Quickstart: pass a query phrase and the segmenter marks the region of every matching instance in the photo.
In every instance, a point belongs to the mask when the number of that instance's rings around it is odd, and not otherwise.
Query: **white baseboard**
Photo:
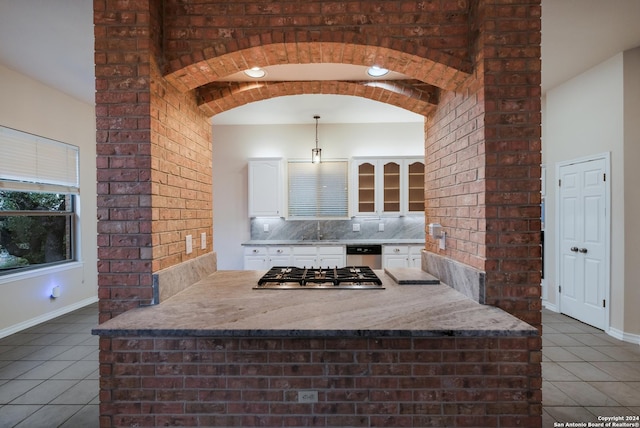
[[[611,336],[617,339],[627,342],[635,344],[640,345],[640,335],[635,334],[627,333],[618,329],[610,327],[607,333]]]
[[[0,330],[0,339],[34,326],[82,308],[98,301],[98,297],[94,296],[56,310],[17,324],[11,326],[7,328]]]
[[[549,302],[550,301],[543,300],[542,303],[543,307],[549,310],[557,313],[559,312],[557,307],[556,305]]]

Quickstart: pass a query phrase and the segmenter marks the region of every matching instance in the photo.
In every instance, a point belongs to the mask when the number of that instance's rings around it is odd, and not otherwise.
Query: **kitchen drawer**
[[[383,254],[388,255],[408,255],[409,253],[409,247],[405,245],[398,245],[396,246],[392,245],[384,245],[383,248]]]
[[[285,246],[270,246],[269,248],[268,246],[268,251],[269,255],[291,255],[292,253],[291,247]]]
[[[251,256],[266,255],[267,253],[267,247],[261,247],[245,247],[244,250],[244,254],[247,255]]]
[[[345,248],[342,246],[319,246],[318,249],[318,254],[323,255],[344,255],[345,253]]]
[[[312,246],[297,246],[293,248],[293,254],[296,255],[314,255],[314,257],[317,253],[317,248],[318,247],[310,245]]]

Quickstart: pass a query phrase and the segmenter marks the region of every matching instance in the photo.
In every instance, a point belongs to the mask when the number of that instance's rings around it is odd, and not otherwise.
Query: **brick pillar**
[[[439,250],[436,242],[428,237],[426,246],[428,250],[486,272],[484,295],[485,303],[497,306],[535,326],[540,326],[540,277],[541,263],[540,240],[540,167],[541,159],[540,122],[540,1],[524,0],[517,2],[497,0],[479,0],[470,4],[471,30],[476,36],[473,42],[474,72],[460,89],[443,93],[436,111],[426,120],[426,221],[441,223],[447,231],[447,250]]]
[[[477,11],[479,35],[476,63],[483,76],[484,109],[485,191],[484,198],[486,230],[486,303],[499,307],[535,326],[541,326],[540,282],[541,278],[540,218],[541,112],[541,71],[540,50],[541,6],[538,0],[511,2],[488,0],[480,3]]]
[[[138,2],[136,11],[129,6],[119,11],[117,3],[94,0],[96,81],[97,171],[98,209],[98,277],[101,322],[117,314],[138,306],[140,301],[148,302],[152,299],[151,255],[152,235],[151,183],[150,178],[151,155],[150,102],[150,11],[145,2]]]
[[[98,218],[98,276],[101,322],[152,300],[152,274],[159,270],[212,251],[212,161],[211,128],[208,118],[198,108],[193,91],[182,94],[164,80],[161,70],[163,55],[161,48],[162,3],[154,1],[118,2],[94,0],[96,83]],[[186,255],[184,238],[188,234],[193,236],[193,253]],[[208,236],[205,250],[200,249],[200,235],[204,231]]]

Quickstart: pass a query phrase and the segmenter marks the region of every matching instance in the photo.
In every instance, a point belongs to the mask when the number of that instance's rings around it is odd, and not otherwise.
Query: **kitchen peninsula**
[[[101,413],[112,425],[248,426],[506,426],[526,425],[540,404],[540,340],[536,329],[495,307],[477,304],[446,285],[399,285],[382,271],[377,271],[385,289],[377,290],[253,290],[262,271],[218,271],[160,304],[128,311],[92,330],[100,336],[101,362]]]

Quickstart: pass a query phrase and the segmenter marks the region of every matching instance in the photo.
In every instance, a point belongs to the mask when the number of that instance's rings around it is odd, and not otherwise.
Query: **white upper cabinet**
[[[354,158],[352,164],[352,181],[354,188],[352,192],[352,213],[357,216],[376,215],[383,215],[396,216],[414,213],[422,213],[424,209],[424,161],[420,158]]]
[[[250,159],[248,162],[248,210],[249,217],[284,217],[285,213],[284,206],[284,161],[280,158],[272,158],[268,159]]]

